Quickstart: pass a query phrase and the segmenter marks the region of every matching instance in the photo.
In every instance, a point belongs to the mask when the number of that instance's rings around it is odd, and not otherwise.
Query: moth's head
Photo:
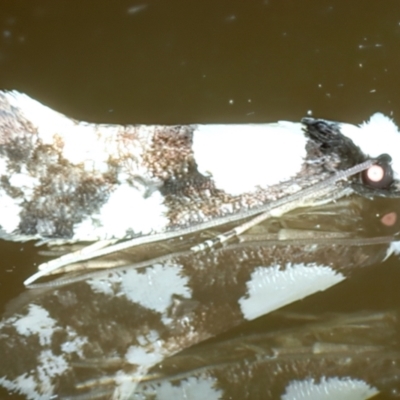
[[[392,119],[380,113],[376,113],[371,116],[369,120],[358,126],[347,124],[340,124],[340,129],[341,133],[350,139],[358,147],[365,158],[375,158],[379,159],[377,165],[364,172],[362,176],[363,183],[372,188],[382,191],[386,190],[393,195],[397,193],[400,195],[400,133],[398,128]]]
[[[361,174],[359,190],[369,197],[400,197],[400,132],[392,119],[380,113],[376,113],[367,121],[359,125],[332,122],[320,119],[306,118],[302,119],[306,134],[317,147],[327,167],[338,170],[346,169],[370,159],[376,160],[375,165]]]

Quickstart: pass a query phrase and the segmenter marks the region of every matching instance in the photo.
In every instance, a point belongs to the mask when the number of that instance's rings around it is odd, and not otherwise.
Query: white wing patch
[[[239,299],[239,303],[243,314],[246,319],[251,320],[275,310],[319,291],[322,291],[342,281],[346,277],[327,266],[321,266],[313,264],[293,264],[288,263],[284,269],[277,265],[269,267],[259,267],[255,269],[251,275],[251,279],[247,283],[248,292],[246,296]]]
[[[292,381],[286,388],[286,393],[280,398],[283,400],[363,400],[369,399],[379,393],[377,389],[369,385],[365,382],[361,380],[349,378],[342,378],[334,377],[332,378],[322,378],[319,383],[315,383],[314,379],[308,379],[301,381]]]
[[[159,191],[155,191],[148,197],[144,197],[140,191],[128,184],[121,184],[117,188],[110,196],[108,200],[103,206],[98,214],[89,217],[74,227],[74,238],[81,241],[85,240],[89,241],[101,239],[123,238],[127,236],[127,232],[134,227],[135,231],[134,233],[147,234],[153,231],[163,231],[169,222],[166,216],[168,209],[163,203],[163,198]]]
[[[303,134],[301,124],[283,121],[273,124],[219,125],[198,125],[193,134],[193,150],[199,171],[204,175],[211,175],[217,187],[233,195],[237,195],[253,191],[259,186],[264,187],[288,180],[299,172],[303,164],[306,153],[306,140]]]
[[[20,218],[19,216],[22,209],[20,205],[17,204],[15,199],[9,196],[4,190],[0,189],[0,211],[1,209],[0,218],[0,228],[5,232],[10,234],[14,232],[18,227],[20,222]]]
[[[9,92],[1,92],[7,99],[10,105],[22,111],[23,115],[39,130],[41,140],[46,144],[53,144],[53,137],[55,133],[63,133],[70,132],[72,127],[73,129],[76,124],[76,122],[60,113],[55,111],[24,94],[16,91]]]
[[[54,145],[55,136],[61,137],[64,144],[62,154],[67,160],[76,165],[83,163],[91,170],[95,169],[99,171],[103,171],[109,169],[106,165],[110,151],[106,147],[110,143],[105,143],[99,140],[97,130],[98,125],[84,122],[79,122],[60,113],[46,106],[24,94],[16,91],[10,92],[2,92],[11,105],[21,111],[25,118],[31,122],[37,129],[40,140],[45,144]],[[116,134],[118,130],[119,125],[107,125],[107,134],[111,136]]]

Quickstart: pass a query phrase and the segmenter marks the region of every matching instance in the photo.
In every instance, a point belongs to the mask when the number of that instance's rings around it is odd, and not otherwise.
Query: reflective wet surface
[[[400,13],[395,0],[379,3],[328,1],[253,1],[193,2],[175,1],[121,2],[117,5],[107,1],[74,3],[63,1],[16,2],[5,0],[0,6],[0,88],[19,90],[71,117],[96,122],[123,123],[201,123],[266,122],[284,119],[297,121],[311,112],[313,116],[359,124],[377,110],[389,115],[400,125],[399,73]],[[386,249],[375,245],[364,252],[357,246],[347,247],[350,260],[359,266],[349,279],[330,289],[289,306],[286,310],[303,314],[332,312],[337,313],[364,312],[371,316],[381,312],[396,313],[400,307],[398,285],[400,274],[398,257],[394,256],[382,263]],[[47,259],[34,244],[1,242],[0,300],[3,311],[7,302],[25,291],[21,282],[36,271],[37,264]],[[340,231],[351,226],[350,238],[397,234],[396,224],[389,229],[380,218],[397,210],[396,200],[362,203],[362,219],[334,227]],[[283,326],[274,316],[267,316],[238,328],[224,338],[228,340],[244,335],[265,334]],[[382,399],[396,394],[396,371],[388,368],[378,380],[387,390]],[[351,333],[357,346],[380,346],[387,336],[377,339]],[[291,221],[291,228],[305,229],[303,218]],[[182,358],[188,369],[200,367]],[[398,345],[394,338],[388,351],[394,352]],[[339,343],[348,345],[347,336],[340,336]],[[375,324],[379,332],[388,332],[387,328]],[[332,229],[331,222],[318,220],[323,225]],[[216,364],[211,356],[205,363]]]

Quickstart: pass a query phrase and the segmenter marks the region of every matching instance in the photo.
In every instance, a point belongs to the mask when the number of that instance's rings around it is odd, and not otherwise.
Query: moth
[[[340,177],[334,175],[370,159],[377,159],[375,163],[367,168],[360,181],[365,196],[396,196],[399,192],[400,157],[392,151],[400,146],[400,136],[394,122],[378,112],[366,123],[356,126],[306,118],[300,123],[282,121],[270,124],[225,125],[125,126],[87,123],[76,121],[56,112],[23,94],[12,91],[0,93],[0,206],[3,211],[0,216],[0,237],[11,240],[39,240],[50,243],[97,241],[96,247],[105,247],[116,241],[134,239],[127,246],[171,238],[211,228],[262,213],[265,207],[277,215],[292,209],[322,201],[327,202],[351,194],[355,186],[336,184]],[[86,258],[102,255],[91,248],[86,253]],[[322,181],[327,181],[324,188],[312,188]],[[307,187],[312,192],[307,195],[302,193]]]
[[[0,92],[0,175],[1,237],[8,240],[36,240],[49,244],[93,242],[91,246],[49,262],[34,278],[27,281],[31,289],[34,280],[78,261],[80,269],[39,285],[13,301],[0,324],[0,358],[10,360],[0,366],[0,386],[31,399],[47,399],[55,396],[66,399],[184,398],[193,383],[195,393],[217,399],[231,398],[233,394],[214,377],[211,366],[205,367],[203,375],[152,378],[153,369],[180,351],[336,284],[400,251],[397,239],[400,159],[396,152],[400,136],[394,121],[378,113],[360,126],[310,118],[295,122],[247,125],[127,126],[92,124],[72,120],[18,92]],[[297,370],[278,374],[283,362],[278,358],[256,373],[277,377],[274,391],[262,393],[263,398],[294,398],[286,394],[314,386],[336,398],[340,387],[357,392],[361,387],[360,399],[395,390],[397,382],[384,379],[394,372],[391,362],[396,360],[392,344],[380,369],[326,368],[328,357],[304,356]],[[87,272],[82,263],[94,257],[114,267]],[[377,339],[364,344],[378,349],[386,325],[379,325]],[[345,358],[357,364],[359,358],[349,346],[342,348]],[[219,236],[218,247],[212,235],[204,245],[204,232]],[[294,365],[294,352],[285,365]],[[315,338],[315,347],[325,345]]]

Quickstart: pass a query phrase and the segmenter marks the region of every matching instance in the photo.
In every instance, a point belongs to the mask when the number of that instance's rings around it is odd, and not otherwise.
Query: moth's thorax
[[[302,124],[283,121],[269,124],[223,125],[180,125],[172,126],[150,125],[113,125],[78,122],[52,110],[25,95],[15,92],[0,92],[0,206],[4,211],[0,216],[0,225],[4,235],[13,238],[60,238],[76,240],[120,239],[136,235],[154,233],[193,225],[262,205],[305,188],[325,178],[344,166],[340,151],[333,148],[328,152],[314,139],[307,135]],[[358,159],[364,159],[365,155],[357,144],[355,152]],[[347,126],[346,130],[358,131],[362,128]]]

